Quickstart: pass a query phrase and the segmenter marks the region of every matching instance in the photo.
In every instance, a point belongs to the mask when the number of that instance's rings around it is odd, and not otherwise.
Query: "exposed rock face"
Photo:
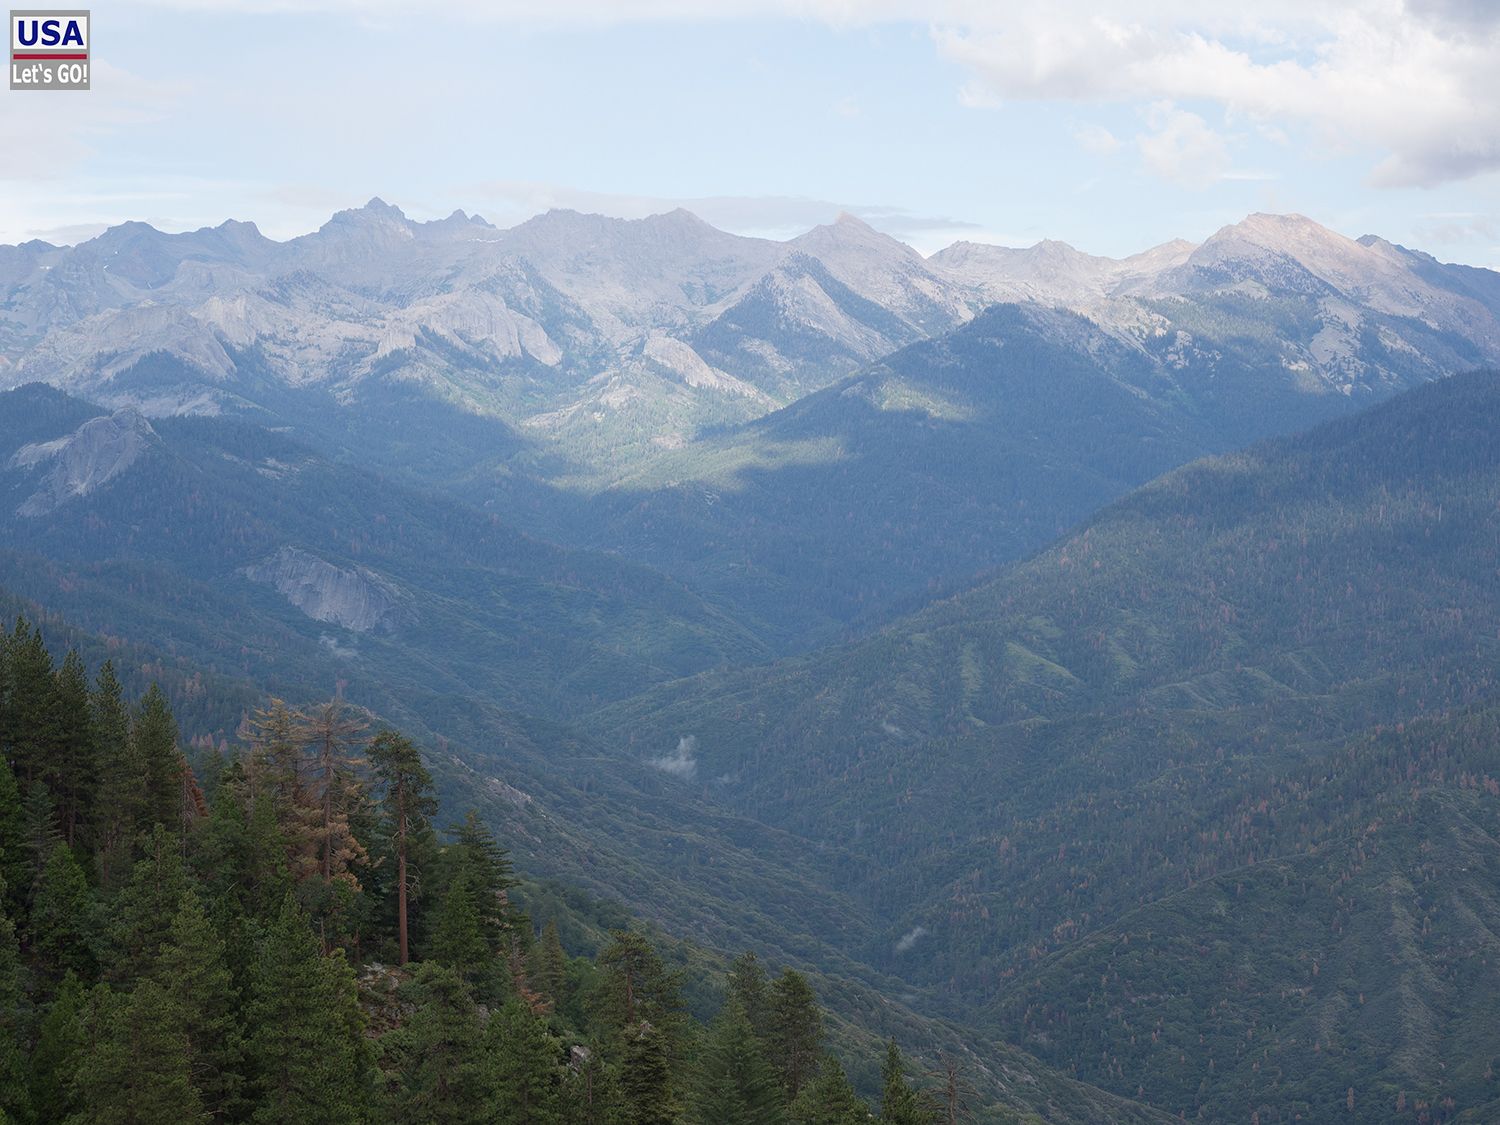
[[[283,410],[288,388],[339,409],[419,397],[525,429],[607,475],[641,450],[682,445],[703,427],[739,423],[791,403],[908,344],[947,333],[995,302],[1078,312],[1122,348],[1126,382],[1142,370],[1183,394],[1215,396],[1225,377],[1260,381],[1273,396],[1381,395],[1459,370],[1500,363],[1500,274],[1450,265],[1373,237],[1354,241],[1300,216],[1253,215],[1196,245],[1178,240],[1123,260],[1093,256],[1052,240],[1022,249],[960,243],[927,258],[848,214],[785,243],[719,232],[684,210],[632,221],[555,210],[505,231],[460,212],[438,222],[416,222],[376,199],[366,207],[339,213],[314,234],[279,244],[243,223],[171,236],[131,222],[76,247],[0,246],[0,389],[40,380],[107,407],[133,405],[148,415]],[[1262,408],[1249,387],[1231,409],[1252,413]]]
[[[71,499],[88,495],[130,468],[158,438],[148,421],[136,410],[127,408],[109,416],[90,419],[71,434],[56,440],[24,446],[12,457],[12,466],[23,469],[34,469],[50,465],[38,489],[16,510],[22,517],[38,517],[48,514]]]
[[[288,546],[266,561],[243,568],[242,573],[254,581],[272,586],[294,606],[313,619],[358,632],[395,629],[405,616],[405,599],[400,590],[390,581],[363,567],[341,568],[303,550]]]

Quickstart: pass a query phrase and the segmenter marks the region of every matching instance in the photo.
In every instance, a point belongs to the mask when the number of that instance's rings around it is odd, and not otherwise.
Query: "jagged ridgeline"
[[[751,953],[728,966],[672,942],[670,963],[619,909],[518,880],[505,850],[472,813],[444,829],[430,776],[411,740],[337,700],[299,711],[271,699],[245,719],[236,747],[205,741],[181,748],[176,720],[158,685],[129,700],[109,660],[91,678],[76,649],[56,666],[40,631],[21,618],[0,647],[0,1112],[9,1123],[305,1122],[725,1123],[852,1123],[872,1118],[829,1046],[824,1015],[806,978],[790,968],[771,975]],[[943,1090],[912,1078],[893,1042],[880,1069],[884,1121],[936,1122]],[[861,1071],[881,1065],[873,1045]]]
[[[682,211],[630,221],[556,210],[505,231],[464,213],[424,224],[375,199],[302,238],[277,243],[242,221],[175,235],[130,222],[72,248],[35,242],[0,249],[0,389],[41,381],[112,411],[243,418],[287,433],[321,455],[441,488],[534,535],[655,565],[735,615],[760,643],[791,651],[1039,549],[1102,504],[1183,461],[1358,409],[1420,382],[1500,360],[1500,285],[1492,272],[1448,265],[1371,235],[1354,241],[1300,216],[1253,215],[1196,245],[1178,240],[1121,260],[1095,257],[1050,240],[1022,250],[960,243],[928,258],[848,215],[787,242],[731,236]],[[64,499],[57,462],[32,449],[27,463],[49,479],[20,498],[38,512]],[[294,474],[302,459],[269,452],[265,471]]]

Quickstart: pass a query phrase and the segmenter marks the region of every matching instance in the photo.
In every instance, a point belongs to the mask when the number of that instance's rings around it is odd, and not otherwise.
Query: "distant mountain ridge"
[[[1024,250],[959,243],[928,258],[848,214],[784,243],[724,233],[684,210],[633,220],[553,210],[505,231],[463,212],[421,223],[376,198],[300,238],[275,243],[246,222],[175,235],[131,222],[71,249],[32,243],[0,249],[0,388],[39,380],[112,411],[130,407],[146,418],[231,414],[292,434],[324,455],[445,491],[538,538],[642,561],[734,610],[767,643],[785,652],[875,620],[1039,548],[1104,503],[1191,458],[1311,426],[1441,376],[1500,361],[1500,274],[1447,264],[1371,236],[1355,242],[1300,216],[1253,215],[1196,245],[1177,241],[1116,261],[1047,240]]]
[[[1488,271],[1451,266],[1376,238],[1349,240],[1299,216],[1254,215],[1197,245],[1177,241],[1121,260],[1099,258],[1049,240],[1023,250],[961,242],[927,258],[849,214],[785,243],[728,234],[681,210],[632,221],[554,210],[504,231],[459,210],[442,221],[418,222],[374,198],[362,208],[339,212],[314,233],[277,243],[242,221],[175,235],[132,221],[72,248],[33,242],[0,248],[0,388],[40,380],[110,406],[135,405],[150,416],[266,408],[264,386],[321,390],[349,409],[377,399],[371,384],[403,387],[467,412],[494,416],[544,446],[597,465],[687,443],[701,426],[747,421],[827,385],[900,347],[950,331],[993,303],[1028,303],[1078,312],[1144,361],[1181,378],[1187,392],[1238,404],[1237,392],[1209,384],[1240,381],[1244,363],[1258,363],[1260,379],[1306,396],[1382,394],[1449,371],[1500,361],[1500,279]]]

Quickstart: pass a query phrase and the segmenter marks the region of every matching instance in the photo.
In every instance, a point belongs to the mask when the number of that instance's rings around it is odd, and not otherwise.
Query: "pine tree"
[[[805,1086],[791,1108],[789,1116],[791,1125],[867,1125],[871,1118],[869,1110],[853,1089],[840,1062],[829,1054],[822,1060],[815,1078]]]
[[[24,1048],[30,1028],[31,1018],[15,927],[9,917],[0,912],[0,1111],[19,1123],[29,1120],[31,1111],[27,1078],[27,1061]]]
[[[40,631],[19,619],[8,644],[9,658],[7,662],[10,696],[7,710],[5,738],[13,767],[23,791],[46,777],[50,764],[57,759],[63,734],[54,665]]]
[[[59,986],[56,997],[39,1024],[36,1045],[31,1058],[31,1101],[37,1121],[62,1122],[79,1108],[73,1094],[73,1078],[83,1059],[82,1021],[87,1001],[87,994],[76,973],[68,972]]]
[[[441,904],[430,950],[431,959],[454,970],[471,987],[475,987],[480,996],[487,998],[495,993],[501,981],[497,973],[499,963],[483,937],[479,913],[465,874],[461,874],[450,887]]]
[[[29,786],[22,805],[24,844],[29,860],[29,869],[26,885],[29,890],[38,882],[55,848],[60,845],[62,837],[57,824],[55,805],[44,781],[36,780]]]
[[[512,996],[493,1014],[485,1030],[484,1047],[492,1092],[489,1119],[497,1121],[523,1121],[537,1125],[560,1125],[562,1110],[559,1059],[560,1046],[520,998]]]
[[[211,806],[208,819],[197,829],[190,861],[211,902],[241,918],[267,918],[274,915],[292,884],[286,861],[286,846],[269,797],[256,802],[242,763],[234,762],[225,769]]]
[[[880,1119],[881,1125],[933,1125],[935,1116],[908,1082],[905,1076],[903,1058],[895,1042],[888,1042],[886,1057],[882,1067],[882,1093]]]
[[[280,698],[271,697],[268,707],[257,710],[242,726],[242,732],[250,747],[246,770],[253,801],[265,795],[276,805],[278,821],[282,823],[290,840],[299,834],[289,830],[289,822],[294,818],[306,826],[305,808],[311,804],[305,792],[300,746],[297,739],[296,715]]]
[[[529,973],[532,983],[557,1007],[561,1007],[567,1000],[567,957],[562,945],[555,919],[549,919],[545,926],[540,940],[533,948]]]
[[[95,901],[71,848],[59,842],[51,851],[39,882],[30,917],[31,946],[45,972],[54,980],[61,980],[69,969],[85,979],[93,979],[96,967],[95,952],[99,936]]]
[[[340,949],[323,956],[307,918],[289,894],[266,934],[252,976],[252,990],[245,1021],[250,1031],[249,1054],[256,1106],[253,1121],[269,1125],[298,1121],[315,1121],[336,1125],[356,1125],[367,1117],[370,1099],[370,1062],[353,974]]]
[[[44,772],[48,783],[58,802],[63,837],[70,847],[80,847],[86,837],[92,846],[92,810],[97,774],[97,741],[90,708],[90,690],[83,662],[76,651],[69,651],[57,674],[55,696],[58,712],[59,735],[55,758]]]
[[[32,883],[34,870],[29,858],[26,846],[26,819],[21,796],[13,773],[5,759],[0,756],[0,876],[5,881],[0,900],[6,913],[16,917]]]
[[[173,921],[189,888],[189,879],[181,853],[180,842],[159,822],[153,829],[144,849],[143,857],[133,865],[130,880],[111,903],[109,932],[111,952],[105,975],[111,983],[122,984],[154,972],[163,945],[169,940]]]
[[[795,1099],[803,1087],[813,1076],[821,1057],[822,1039],[822,1017],[814,993],[804,977],[794,970],[786,969],[773,984],[771,991],[771,1030],[769,1036],[770,1054],[790,1099]]]
[[[158,684],[153,683],[138,706],[131,732],[132,752],[140,770],[144,791],[141,795],[141,816],[136,825],[137,831],[148,831],[157,823],[174,830],[180,821],[182,757],[178,748],[178,729],[165,695]]]
[[[391,1114],[396,1125],[476,1125],[494,1120],[487,1108],[491,1095],[488,1068],[481,1052],[481,1027],[472,995],[457,973],[444,966],[428,963],[420,966],[409,989],[416,1007],[407,1024],[395,1036],[401,1060]]]
[[[313,777],[319,812],[317,847],[321,878],[326,882],[353,878],[349,868],[365,861],[364,848],[353,836],[349,826],[350,807],[357,799],[359,788],[356,770],[362,764],[352,752],[353,743],[366,727],[364,722],[351,715],[342,700],[335,699],[296,717],[298,737],[313,751]]]
[[[671,1059],[667,1038],[661,1030],[648,1021],[643,1020],[625,1029],[622,1034],[623,1051],[619,1069],[619,1084],[622,1125],[675,1125],[681,1117],[674,1090]]]
[[[191,1080],[188,1046],[181,1013],[170,997],[154,980],[143,980],[129,994],[115,993],[102,984],[93,991],[82,1022],[83,1060],[76,1074],[74,1090],[80,1107],[69,1125],[152,1125],[199,1120],[203,1109]]]
[[[649,1022],[659,1031],[670,1052],[675,1053],[677,1032],[683,1017],[679,973],[667,969],[647,939],[636,931],[616,930],[611,933],[612,943],[597,957],[601,978],[595,1004],[598,1016],[607,1027],[620,1031],[634,1029],[643,1021]]]
[[[786,1120],[782,1092],[777,1074],[766,1060],[746,1014],[737,997],[731,995],[710,1027],[699,1064],[697,1080],[691,1101],[689,1120],[695,1125],[775,1125]]]
[[[495,840],[492,834],[480,821],[476,812],[470,810],[456,830],[456,840],[450,851],[453,864],[453,881],[464,880],[472,896],[479,919],[481,936],[492,952],[506,954],[511,950],[512,936],[521,931],[521,920],[510,904],[508,893],[517,884],[508,854]]]
[[[107,661],[100,670],[91,698],[92,725],[95,737],[98,772],[95,787],[95,810],[94,844],[101,888],[107,892],[115,889],[128,876],[136,832],[146,817],[145,804],[146,781],[143,767],[136,756],[134,743],[130,736],[130,717],[112,663]]]
[[[432,794],[432,779],[422,762],[420,754],[412,742],[396,732],[387,730],[379,733],[371,742],[367,751],[376,774],[384,788],[382,806],[386,832],[395,867],[396,918],[399,964],[406,965],[409,960],[409,918],[413,880],[421,875],[420,866],[412,864],[413,852],[430,841],[432,835],[429,819],[436,811],[437,803]]]
[[[570,1063],[564,1075],[561,1091],[562,1120],[567,1125],[621,1125],[623,1115],[616,1071],[606,1060],[603,1053],[594,1046],[577,1045],[572,1048]]]
[[[239,1020],[239,998],[227,964],[225,943],[209,919],[198,896],[190,890],[183,894],[154,967],[154,976],[180,1011],[187,1040],[190,1075],[201,1099],[207,1120],[225,1122],[238,1120],[244,1107],[245,1043]]]
[[[733,962],[728,973],[728,989],[731,996],[737,999],[757,1037],[764,1043],[769,1043],[771,1028],[771,1000],[764,970],[754,951],[747,951]]]

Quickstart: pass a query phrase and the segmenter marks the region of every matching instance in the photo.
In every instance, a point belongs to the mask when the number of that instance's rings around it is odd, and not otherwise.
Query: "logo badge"
[[[10,11],[11,66],[10,90],[90,90],[90,13],[86,10],[62,11]]]

